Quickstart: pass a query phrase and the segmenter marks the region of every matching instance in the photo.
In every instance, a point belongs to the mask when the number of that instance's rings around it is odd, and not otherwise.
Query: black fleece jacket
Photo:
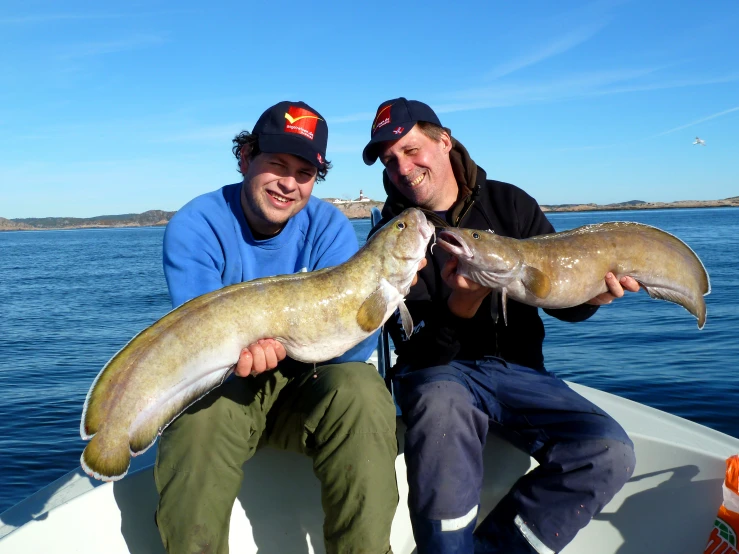
[[[397,317],[393,316],[386,322],[395,346],[399,365],[408,365],[415,369],[448,363],[453,360],[476,360],[488,355],[498,356],[510,362],[537,369],[544,368],[542,348],[545,332],[537,308],[507,299],[507,326],[504,322],[498,293],[494,292],[486,297],[475,316],[469,319],[459,318],[449,311],[447,303],[451,290],[442,280],[440,273],[449,255],[437,246],[432,254],[427,251],[427,266],[420,272],[418,283],[411,288],[406,303],[414,322],[415,332],[407,340]],[[500,235],[520,239],[555,232],[553,228],[534,199],[514,185],[487,179],[485,171],[474,163],[461,143],[453,139],[451,162],[460,191],[457,202],[446,214],[446,225],[492,231]],[[398,192],[383,172],[385,188],[388,196],[382,211],[383,219],[369,234],[413,204]],[[594,314],[598,307],[584,304],[570,308],[544,311],[558,319],[571,322],[582,321]]]

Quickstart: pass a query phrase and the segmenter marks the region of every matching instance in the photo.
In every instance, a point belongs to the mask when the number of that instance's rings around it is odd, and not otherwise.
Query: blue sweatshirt
[[[190,299],[226,286],[262,277],[295,273],[305,269],[312,271],[346,262],[358,249],[358,243],[351,223],[336,207],[311,196],[305,208],[290,219],[279,234],[266,240],[255,240],[245,218],[240,202],[241,182],[195,198],[177,212],[166,227],[164,238],[164,271],[173,307],[177,307]],[[377,334],[373,335],[330,363],[367,360],[376,346]]]

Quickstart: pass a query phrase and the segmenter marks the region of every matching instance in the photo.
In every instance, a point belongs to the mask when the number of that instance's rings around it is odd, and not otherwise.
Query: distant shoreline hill
[[[29,230],[42,230],[115,228],[122,227],[137,227],[166,225],[171,218],[176,212],[157,210],[152,210],[139,214],[106,215],[89,218],[56,217],[7,219],[0,217],[0,231]]]
[[[739,195],[721,200],[701,201],[688,200],[671,202],[647,202],[639,200],[633,200],[625,202],[602,205],[596,204],[572,204],[550,205],[540,205],[543,212],[571,212],[594,211],[634,210],[649,209],[668,209],[691,208],[732,207],[739,207]]]
[[[165,226],[176,212],[172,211],[151,210],[140,214],[107,215],[87,218],[56,217],[8,219],[0,217],[0,231],[17,231],[120,228],[131,227]],[[739,195],[721,200],[705,201],[649,202],[637,200],[606,205],[584,204],[541,205],[543,212],[569,212],[660,209],[727,207],[739,207]],[[336,207],[350,219],[369,219],[372,207],[383,208],[384,202],[367,199],[360,201],[341,201],[337,203],[334,199],[323,199]]]

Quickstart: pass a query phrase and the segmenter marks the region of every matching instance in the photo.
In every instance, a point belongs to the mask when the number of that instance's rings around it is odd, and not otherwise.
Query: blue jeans
[[[419,554],[444,553],[504,553],[509,554],[559,551],[605,506],[631,476],[635,462],[633,444],[621,426],[602,410],[569,388],[564,382],[548,372],[508,363],[498,358],[486,358],[478,361],[454,361],[450,364],[413,371],[400,370],[393,381],[395,394],[406,426],[405,451],[409,485],[409,507]],[[535,458],[540,465],[519,480],[473,534],[483,478],[482,452],[489,429],[495,431]]]

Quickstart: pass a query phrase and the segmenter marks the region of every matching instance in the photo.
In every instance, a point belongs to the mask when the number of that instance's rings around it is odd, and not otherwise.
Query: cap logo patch
[[[320,153],[316,153],[316,156],[319,163],[323,164],[323,159]]]
[[[322,119],[308,110],[298,107],[290,106],[284,116],[286,121],[284,131],[301,135],[313,141],[317,121]]]
[[[389,105],[379,108],[373,123],[371,132],[373,135],[382,127],[387,124],[391,122],[390,111],[393,104],[389,104]]]
[[[393,133],[397,135],[401,134],[404,130],[404,127],[400,126],[393,130]]]

